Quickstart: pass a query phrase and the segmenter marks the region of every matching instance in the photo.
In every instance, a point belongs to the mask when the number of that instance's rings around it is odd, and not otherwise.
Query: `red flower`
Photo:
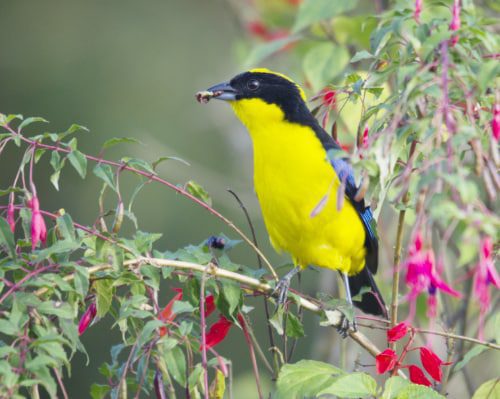
[[[407,334],[408,330],[408,325],[404,322],[402,322],[395,326],[391,329],[387,331],[387,338],[388,342],[395,342],[399,340],[405,336]]]
[[[422,364],[424,368],[431,377],[438,382],[441,382],[442,378],[442,374],[441,365],[448,365],[452,363],[446,363],[441,360],[433,351],[425,347],[420,347],[420,357]]]
[[[12,232],[14,233],[15,231],[15,211],[14,204],[11,202],[9,202],[7,210],[7,221],[9,225]]]
[[[175,319],[176,315],[173,311],[173,306],[176,301],[181,300],[183,295],[182,293],[182,289],[178,288],[173,288],[177,293],[169,302],[159,314],[159,320],[164,321],[166,325],[171,322]],[[168,333],[168,329],[166,326],[161,326],[159,331],[160,338],[164,336]]]
[[[479,326],[479,336],[481,340],[483,337],[484,323],[485,317],[490,308],[491,301],[490,290],[490,285],[500,290],[500,277],[495,267],[493,253],[493,243],[491,237],[486,237],[482,239],[481,244],[480,259],[474,270],[474,281],[473,283],[474,297],[478,300],[480,309]]]
[[[96,305],[94,301],[87,309],[83,315],[82,316],[79,322],[78,329],[79,335],[82,335],[93,321],[97,313]]]
[[[261,21],[255,20],[257,21],[252,21],[247,24],[247,31],[252,35],[261,39],[265,41],[270,41],[280,39],[288,36],[288,31],[284,29],[271,30]],[[285,46],[283,50],[288,49],[290,45]]]
[[[223,341],[227,335],[233,323],[222,315],[220,315],[219,320],[212,325],[206,336],[206,347],[209,348],[213,347]],[[201,345],[200,348],[201,351]]]
[[[376,369],[378,374],[382,374],[393,369],[397,362],[397,355],[394,350],[388,348],[376,356]]]
[[[36,194],[29,202],[28,200],[28,205],[32,211],[31,230],[32,250],[34,250],[40,241],[45,244],[47,237],[47,232],[45,223],[42,214],[40,213],[38,196],[37,198]]]
[[[327,106],[331,106],[336,104],[336,91],[331,89],[326,88],[324,89],[323,90],[323,105]]]
[[[452,31],[456,31],[460,28],[461,24],[460,13],[460,0],[454,0],[454,2],[452,10],[452,20],[448,28]],[[451,39],[451,46],[455,46],[458,41],[458,35],[454,35]]]
[[[423,292],[427,290],[429,295],[428,305],[429,307],[429,315],[432,316],[435,312],[436,298],[435,296],[438,289],[452,296],[461,297],[460,293],[449,286],[441,279],[436,270],[434,258],[434,253],[432,248],[427,249],[423,249],[423,240],[421,234],[417,233],[415,239],[408,252],[408,256],[404,265],[407,269],[406,282],[410,290],[408,297],[410,304],[410,312],[409,319],[413,318],[415,311],[417,297]]]
[[[367,149],[368,147],[368,139],[369,129],[368,125],[365,125],[363,132],[361,143],[361,148],[363,149]]]
[[[500,103],[497,98],[497,102],[493,105],[493,111],[492,109],[493,117],[491,122],[491,126],[494,139],[498,142],[500,139]]]
[[[422,9],[422,0],[415,0],[414,18],[417,23],[420,23],[420,16]]]
[[[426,377],[423,372],[418,366],[414,365],[410,365],[409,368],[410,377],[410,381],[416,384],[418,384],[430,387],[432,384]]]

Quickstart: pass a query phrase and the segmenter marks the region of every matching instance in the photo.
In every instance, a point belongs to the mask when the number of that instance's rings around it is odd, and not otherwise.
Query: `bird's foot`
[[[283,305],[284,305],[287,299],[290,286],[291,278],[286,275],[278,281],[272,293],[272,296],[277,296],[278,300],[278,306]]]
[[[338,332],[341,336],[342,338],[346,338],[349,334],[352,330],[352,332],[356,332],[357,330],[357,324],[354,318],[352,320],[348,317],[346,313],[339,309],[336,309],[342,314],[342,318],[340,323],[336,328]]]

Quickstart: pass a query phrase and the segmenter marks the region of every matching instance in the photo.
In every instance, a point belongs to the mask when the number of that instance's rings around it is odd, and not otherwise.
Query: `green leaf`
[[[109,385],[104,385],[92,384],[90,392],[91,394],[92,399],[101,399],[106,398],[108,394],[111,389]]]
[[[315,45],[304,57],[303,66],[304,72],[314,91],[318,91],[331,81],[336,76],[340,74],[349,63],[349,53],[344,47],[336,46],[330,42],[326,42]]]
[[[46,314],[68,319],[74,318],[76,314],[75,310],[70,304],[66,302],[50,301],[43,301],[36,309],[41,313]]]
[[[482,63],[478,73],[477,80],[479,88],[480,89],[479,94],[482,94],[488,86],[494,87],[495,78],[500,75],[500,66],[498,60],[489,60]]]
[[[75,169],[82,178],[85,178],[86,174],[87,166],[87,160],[84,154],[79,151],[75,149],[67,155],[70,162]]]
[[[319,392],[319,395],[330,394],[343,398],[365,398],[371,396],[375,396],[377,393],[377,383],[371,376],[365,373],[355,372],[340,377],[334,381],[331,385]]]
[[[482,384],[473,395],[472,399],[500,399],[500,378],[495,378],[497,379],[492,379]]]
[[[95,289],[97,296],[96,304],[97,308],[97,317],[103,317],[108,312],[111,306],[114,291],[112,279],[103,279],[93,282],[93,288]]]
[[[293,314],[294,313],[289,312],[286,316],[286,334],[288,337],[295,338],[300,338],[305,336],[305,334],[303,326],[301,322],[298,317]]]
[[[352,58],[350,61],[352,63],[367,59],[371,59],[375,57],[372,54],[365,50],[361,50],[363,51],[358,51]]]
[[[198,309],[194,307],[190,302],[186,301],[182,301],[178,300],[179,301],[175,301],[172,307],[172,311],[174,314],[189,313],[193,313],[193,312]]]
[[[140,141],[134,138],[126,137],[115,137],[105,141],[105,142],[102,147],[103,150],[122,143],[127,143],[142,144]]]
[[[141,169],[153,175],[156,175],[156,173],[152,166],[147,162],[144,160],[136,158],[124,157],[120,160],[123,162],[128,166],[136,169],[141,170]]]
[[[181,386],[185,386],[186,382],[186,362],[184,354],[180,348],[181,347],[177,346],[172,349],[164,354],[164,358],[167,365],[168,370],[172,376]]]
[[[242,292],[239,285],[226,281],[222,281],[222,293],[218,296],[222,295],[227,305],[227,311],[230,316],[234,316],[236,312],[243,303]]]
[[[10,257],[15,258],[16,254],[14,236],[7,221],[4,218],[0,217],[0,246],[4,246],[8,250]]]
[[[69,214],[65,213],[57,218],[56,221],[57,226],[59,234],[65,239],[71,240],[75,240],[76,238],[75,230],[73,222]]]
[[[406,387],[400,391],[401,392],[397,395],[397,399],[423,399],[421,398],[430,399],[444,399],[446,398],[434,390],[428,387],[421,385],[411,384]]]
[[[111,166],[106,164],[99,163],[94,167],[93,172],[96,176],[103,180],[106,184],[116,192],[117,192],[117,188],[114,179],[114,175]]]
[[[319,22],[323,20],[330,19],[337,15],[347,12],[355,8],[357,4],[358,0],[304,0],[300,5],[294,26],[291,32],[295,33],[311,25],[311,24]]]
[[[399,376],[394,376],[386,380],[383,395],[381,399],[397,399],[399,392],[411,383],[409,381]]]
[[[284,308],[282,305],[278,306],[275,312],[271,318],[270,317],[269,322],[279,335],[283,335],[284,333]]]
[[[166,161],[171,160],[177,161],[186,165],[186,166],[190,166],[190,164],[188,162],[181,158],[173,156],[162,156],[153,162],[152,165],[153,169],[156,170],[157,166],[161,163]]]
[[[41,117],[30,117],[25,119],[24,119],[22,123],[19,125],[18,130],[20,132],[21,132],[23,128],[33,123],[39,122],[48,123],[48,121]]]
[[[212,202],[210,197],[209,195],[203,187],[197,183],[191,180],[185,184],[185,190],[195,197],[199,199],[207,204],[211,206]]]
[[[454,373],[458,371],[468,364],[468,362],[483,352],[488,349],[488,347],[480,345],[476,345],[465,354],[462,360],[455,365],[454,369]]]
[[[338,377],[344,375],[343,371],[329,364],[312,360],[302,360],[294,364],[285,364],[280,371],[277,382],[277,387],[275,395],[275,399],[302,399],[308,397],[313,397],[326,388],[331,385],[334,380]]]
[[[282,38],[264,43],[258,45],[253,48],[248,57],[245,61],[244,65],[250,68],[254,67],[262,61],[273,54],[281,50],[288,45],[298,40],[300,38],[292,36]]]

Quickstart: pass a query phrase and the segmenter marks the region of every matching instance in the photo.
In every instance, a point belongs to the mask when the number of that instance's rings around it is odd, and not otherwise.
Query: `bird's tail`
[[[349,276],[349,285],[351,293],[353,297],[360,293],[360,292],[365,286],[371,290],[363,293],[360,300],[353,300],[354,305],[363,311],[363,312],[379,316],[382,316],[387,319],[388,315],[387,309],[382,296],[377,286],[369,269],[366,267],[358,274],[353,276]]]

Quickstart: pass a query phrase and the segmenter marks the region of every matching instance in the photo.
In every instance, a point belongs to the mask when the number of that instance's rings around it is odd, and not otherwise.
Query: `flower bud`
[[[94,301],[88,308],[85,312],[81,318],[79,323],[78,328],[79,335],[82,335],[86,330],[92,322],[96,316],[97,312],[96,305]]]
[[[408,325],[404,322],[402,322],[395,326],[391,329],[387,331],[387,338],[388,342],[395,342],[399,340],[405,336],[407,334],[408,330]]]
[[[395,366],[397,362],[397,355],[393,349],[387,349],[380,353],[376,357],[376,369],[378,374],[383,374],[388,371],[391,371]]]
[[[427,386],[431,386],[432,384],[426,377],[423,372],[418,366],[414,365],[410,365],[409,367],[410,381],[416,384]]]

